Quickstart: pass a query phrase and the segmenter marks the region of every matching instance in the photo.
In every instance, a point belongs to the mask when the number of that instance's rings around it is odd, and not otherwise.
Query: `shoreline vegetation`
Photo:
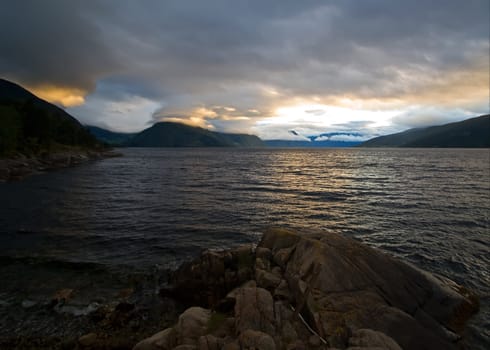
[[[20,86],[0,78],[0,182],[20,179],[37,172],[62,168],[82,163],[86,161],[115,156],[118,154],[110,149],[107,145],[99,141],[75,118],[59,107],[39,98]]]
[[[136,290],[130,289],[121,294],[118,303],[93,310],[87,317],[90,321],[90,326],[80,327],[79,335],[63,339],[26,339],[16,338],[0,340],[0,346],[21,349],[74,349],[195,350],[242,349],[270,350],[295,349],[361,349],[365,348],[400,349],[458,349],[464,345],[463,335],[466,321],[479,310],[478,296],[447,278],[430,274],[385,253],[339,234],[311,231],[299,232],[275,228],[265,232],[258,246],[248,245],[223,251],[204,251],[195,260],[184,263],[175,271],[170,272],[168,279],[144,306],[131,301]],[[75,291],[63,290],[56,294],[48,307],[55,308],[67,301]]]

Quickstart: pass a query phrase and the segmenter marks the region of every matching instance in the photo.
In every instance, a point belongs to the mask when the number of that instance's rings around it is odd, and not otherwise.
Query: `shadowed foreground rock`
[[[181,315],[176,325],[138,343],[133,350],[173,349],[177,350],[190,349],[208,350],[227,349],[255,349],[259,350],[302,349],[456,349],[461,347],[460,334],[466,321],[478,308],[477,298],[469,291],[447,279],[429,274],[379,251],[337,234],[315,233],[297,233],[285,230],[275,229],[267,231],[257,248],[248,247],[226,252],[205,252],[195,261],[185,265],[174,274],[172,287],[161,292],[201,306],[190,308]],[[252,273],[254,278],[245,281]]]

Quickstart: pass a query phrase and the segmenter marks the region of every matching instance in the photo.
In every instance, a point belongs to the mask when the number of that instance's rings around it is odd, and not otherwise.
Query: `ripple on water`
[[[0,185],[0,262],[0,278],[11,283],[0,285],[0,307],[11,301],[9,294],[19,287],[23,300],[37,300],[35,295],[52,293],[52,289],[74,287],[91,302],[89,294],[105,294],[109,297],[129,281],[143,277],[151,280],[156,267],[172,268],[205,248],[220,249],[246,243],[257,243],[264,228],[272,225],[294,228],[314,227],[350,235],[430,271],[444,275],[473,288],[482,295],[482,312],[474,319],[469,331],[471,348],[488,345],[490,240],[489,229],[490,195],[488,150],[358,149],[288,150],[196,149],[123,149],[124,157],[110,159],[56,172],[31,177],[21,182]],[[32,288],[32,280],[39,281],[39,288]]]

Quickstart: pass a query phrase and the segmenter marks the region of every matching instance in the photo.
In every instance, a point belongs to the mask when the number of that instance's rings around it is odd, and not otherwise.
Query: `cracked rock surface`
[[[478,298],[463,287],[445,278],[430,274],[352,239],[337,234],[298,232],[281,229],[271,229],[265,233],[258,247],[247,246],[224,252],[205,252],[196,260],[186,264],[174,273],[171,287],[162,290],[162,294],[170,295],[191,306],[180,317],[176,325],[139,342],[133,350],[160,350],[197,349],[201,350],[234,349],[277,350],[308,349],[458,349],[466,320],[478,310]]]

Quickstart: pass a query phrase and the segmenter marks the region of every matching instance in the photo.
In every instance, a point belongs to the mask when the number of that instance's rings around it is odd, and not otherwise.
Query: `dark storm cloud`
[[[111,48],[103,39],[104,35],[93,19],[96,16],[103,16],[110,10],[94,1],[39,1],[18,1],[2,2],[2,9],[0,13],[0,71],[2,75],[31,85],[48,84],[56,84],[88,90],[94,87],[96,80],[118,66]]]
[[[98,95],[87,99],[106,105],[133,98],[153,101],[159,107],[149,115],[140,116],[142,123],[168,116],[186,116],[198,107],[212,110],[209,119],[216,127],[225,128],[228,121],[235,129],[239,116],[248,127],[254,118],[269,117],[275,108],[297,97],[326,100],[330,97],[346,95],[362,98],[394,98],[419,91],[421,85],[442,77],[448,72],[457,69],[469,69],[476,61],[488,59],[489,5],[487,0],[447,1],[394,1],[390,0],[344,1],[151,1],[30,1],[9,2],[0,12],[0,75],[30,85],[48,84],[78,88]],[[96,118],[84,114],[81,108],[82,118]],[[216,105],[229,108],[217,111]],[[261,114],[251,113],[251,109],[259,110]]]

